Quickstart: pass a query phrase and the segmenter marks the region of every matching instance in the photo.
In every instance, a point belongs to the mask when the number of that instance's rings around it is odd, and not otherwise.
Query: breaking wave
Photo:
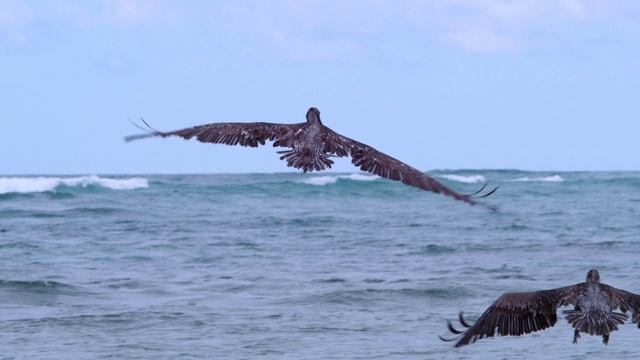
[[[565,180],[559,175],[552,175],[554,176],[538,177],[534,178],[528,177],[524,177],[511,180],[507,180],[507,181],[514,182],[562,182]]]
[[[373,175],[367,175],[358,173],[354,173],[349,175],[337,175],[315,176],[311,176],[300,181],[302,183],[311,185],[322,186],[336,183],[340,179],[344,179],[356,181],[372,181],[380,178],[379,176]]]
[[[480,175],[476,175],[466,176],[451,174],[446,174],[442,175],[436,175],[436,177],[443,178],[452,181],[466,183],[477,183],[486,182],[486,180],[484,176]]]
[[[23,193],[56,192],[58,188],[62,186],[71,187],[80,187],[97,186],[115,190],[130,190],[149,187],[148,180],[144,178],[128,178],[124,179],[110,178],[104,178],[94,175],[89,176],[71,177],[0,177],[0,194]]]

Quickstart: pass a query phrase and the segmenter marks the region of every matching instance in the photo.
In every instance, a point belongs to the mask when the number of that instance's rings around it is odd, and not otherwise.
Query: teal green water
[[[605,283],[640,294],[640,176],[639,172],[541,172],[468,170],[432,172],[438,179],[460,192],[474,192],[485,182],[501,188],[484,203],[500,208],[497,213],[364,174],[325,174],[171,175],[32,177],[0,177],[0,346],[3,359],[175,359],[265,358],[284,359],[488,359],[529,358],[582,359],[586,357],[638,358],[640,351],[636,345],[640,332],[634,324],[622,325],[605,347],[597,336],[583,336],[579,344],[572,345],[573,331],[563,319],[550,330],[524,336],[482,340],[459,350],[437,338],[447,334],[446,322],[462,311],[472,319],[480,315],[501,293],[558,287],[583,281],[589,268],[598,268]]]

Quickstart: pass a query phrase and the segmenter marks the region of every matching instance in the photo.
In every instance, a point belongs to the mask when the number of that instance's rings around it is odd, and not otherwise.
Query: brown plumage
[[[471,344],[481,338],[508,335],[518,336],[553,327],[557,321],[556,309],[560,307],[573,305],[575,309],[563,311],[565,318],[575,329],[573,343],[577,343],[581,332],[591,335],[602,335],[604,345],[608,344],[610,333],[618,329],[618,325],[623,324],[629,317],[626,312],[631,311],[633,323],[640,323],[640,295],[632,293],[601,283],[598,271],[594,269],[588,272],[586,282],[556,289],[517,293],[506,293],[499,297],[480,317],[473,325],[468,324],[460,312],[459,317],[460,324],[467,329],[463,331],[458,330],[448,321],[448,328],[456,337],[448,339],[440,337],[443,341],[457,341],[455,347]],[[621,312],[614,312],[618,308]]]
[[[364,171],[427,191],[446,195],[473,205],[478,203],[472,196],[479,194],[484,188],[473,194],[468,195],[455,192],[438,181],[414,168],[369,146],[339,134],[322,124],[319,110],[313,107],[308,110],[305,123],[283,124],[259,122],[249,123],[214,123],[168,132],[162,132],[149,128],[153,131],[146,134],[126,136],[124,140],[129,141],[156,136],[164,137],[177,136],[187,139],[196,138],[199,142],[256,147],[272,140],[274,147],[283,147],[291,149],[277,152],[283,155],[279,158],[287,161],[287,166],[300,169],[304,172],[313,171],[320,171],[331,167],[333,163],[332,156],[343,157],[350,156],[354,165]],[[486,197],[495,192],[496,188],[480,197]]]

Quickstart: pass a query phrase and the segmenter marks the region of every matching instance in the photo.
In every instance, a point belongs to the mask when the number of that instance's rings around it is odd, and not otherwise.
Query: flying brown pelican
[[[379,151],[372,147],[339,134],[322,124],[319,110],[313,107],[308,110],[305,123],[285,124],[259,122],[249,123],[213,123],[167,132],[158,131],[152,128],[143,120],[150,132],[143,134],[127,136],[124,141],[129,141],[156,136],[164,137],[178,136],[188,140],[194,137],[200,142],[253,147],[264,145],[266,141],[273,141],[273,147],[283,147],[291,149],[276,152],[283,155],[279,159],[287,161],[287,166],[301,169],[305,173],[309,171],[320,171],[330,167],[334,162],[329,158],[334,156],[341,157],[351,156],[353,164],[362,170],[424,190],[446,195],[473,205],[478,203],[472,196],[479,194],[485,187],[472,194],[461,194],[452,190],[433,178],[406,164]],[[496,188],[480,197],[487,197],[497,190]]]
[[[480,317],[472,326],[468,324],[460,312],[459,317],[460,324],[468,329],[463,331],[457,330],[448,321],[448,329],[458,336],[448,339],[440,337],[443,341],[457,341],[455,347],[467,345],[485,337],[489,337],[509,335],[518,336],[545,329],[554,326],[557,321],[556,311],[558,307],[573,305],[574,310],[564,310],[565,318],[575,329],[573,343],[577,344],[581,332],[591,335],[602,335],[604,345],[608,344],[610,333],[615,330],[629,318],[626,312],[631,311],[633,323],[640,323],[640,295],[632,293],[601,283],[598,271],[592,268],[587,275],[586,282],[556,289],[517,293],[506,293],[499,297]],[[613,312],[619,308],[622,312]]]

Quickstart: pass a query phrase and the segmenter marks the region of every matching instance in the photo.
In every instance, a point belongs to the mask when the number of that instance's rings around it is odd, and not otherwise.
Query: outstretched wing
[[[290,147],[293,146],[293,135],[303,127],[306,123],[292,124],[281,124],[260,122],[248,123],[213,123],[167,132],[158,131],[152,128],[145,121],[145,125],[149,126],[150,132],[146,134],[132,135],[125,137],[125,141],[131,141],[143,138],[158,136],[163,137],[174,136],[178,136],[188,140],[195,137],[199,141],[205,143],[214,143],[230,145],[238,145],[250,147],[257,147],[260,145],[264,145],[266,141],[275,141],[274,146]]]
[[[631,311],[632,315],[632,322],[637,324],[640,329],[640,295],[629,292],[624,290],[618,289],[608,285],[604,284],[600,284],[601,289],[608,293],[611,303],[610,305],[612,309],[619,308],[623,312]]]
[[[474,205],[478,203],[471,195],[461,194],[449,188],[432,177],[370,146],[344,136],[337,133],[324,126],[322,135],[324,146],[324,152],[341,157],[350,156],[354,165],[364,171],[389,179],[402,182],[407,185],[412,186],[427,191],[443,194],[468,203]],[[483,197],[490,196],[497,188],[481,196]]]
[[[461,312],[459,316],[461,325],[467,328],[463,331],[457,330],[448,322],[449,331],[459,336],[452,339],[440,338],[445,341],[452,341],[458,339],[455,347],[471,344],[482,338],[507,335],[518,336],[545,329],[554,326],[557,321],[556,311],[558,307],[574,304],[577,300],[580,284],[568,287],[531,292],[513,293],[507,293],[498,298],[480,317],[473,325],[469,325],[464,319]]]

